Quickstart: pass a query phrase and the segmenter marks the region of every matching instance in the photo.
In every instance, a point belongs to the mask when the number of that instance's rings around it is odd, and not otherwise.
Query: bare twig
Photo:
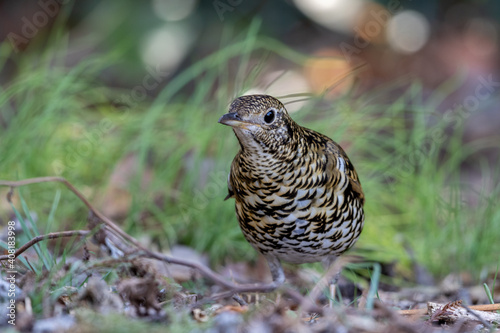
[[[415,316],[420,315],[422,316],[427,314],[427,309],[425,308],[421,308],[423,309],[416,309],[404,310],[400,310],[397,312],[401,315],[406,316]]]
[[[64,178],[60,177],[39,177],[37,178],[33,178],[17,181],[10,181],[0,180],[0,186],[7,186],[11,187],[11,191],[8,193],[12,192],[13,188],[28,185],[39,183],[48,182],[58,182],[62,183],[76,195],[87,207],[91,211],[100,219],[111,229],[116,233],[140,249],[144,249],[140,243],[134,238],[126,233],[122,230],[112,221],[97,210],[93,206],[78,189],[77,189],[68,181]],[[8,195],[9,203],[11,195]]]
[[[92,231],[84,230],[75,230],[71,231],[56,232],[37,236],[32,239],[26,243],[17,250],[15,251],[14,256],[16,258],[32,246],[41,241],[48,239],[55,239],[64,237],[81,236],[86,236]],[[0,261],[9,259],[9,255],[0,255]]]
[[[233,294],[232,299],[237,302],[240,306],[248,306],[248,303],[244,300],[237,294]]]
[[[466,307],[468,306],[462,304],[461,306],[470,314],[477,318],[481,323],[491,331],[492,327],[486,320],[475,311],[473,311],[470,307]],[[496,320],[498,321],[500,319],[500,315]],[[492,319],[493,322],[496,319]]]
[[[324,289],[329,285],[334,277],[335,276],[340,273],[344,266],[348,263],[354,261],[353,257],[344,256],[335,260],[335,261],[328,269],[324,275],[313,288],[309,294],[309,298],[314,302],[315,302]]]
[[[500,303],[496,303],[498,304],[493,304],[475,305],[469,306],[469,309],[481,311],[499,311],[500,309]],[[426,315],[429,311],[425,308],[421,309],[401,310],[397,312],[401,315],[407,316],[422,315]]]
[[[152,258],[172,264],[177,264],[193,268],[200,272],[204,277],[209,279],[219,285],[227,289],[229,291],[218,294],[212,296],[213,299],[218,299],[232,296],[235,293],[256,292],[260,292],[264,293],[273,291],[277,289],[277,287],[274,283],[262,284],[251,284],[239,285],[233,283],[216,273],[206,266],[202,265],[198,263],[165,255],[145,249],[138,256]]]
[[[477,305],[469,306],[469,309],[481,311],[499,311],[500,309],[500,303],[495,303],[497,304],[491,304]]]

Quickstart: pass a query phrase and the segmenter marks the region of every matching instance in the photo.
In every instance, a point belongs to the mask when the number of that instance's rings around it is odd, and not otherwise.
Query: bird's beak
[[[218,122],[222,124],[227,125],[233,127],[246,128],[246,127],[249,123],[244,121],[239,117],[238,113],[234,112],[235,113],[229,113],[225,114],[220,118]]]

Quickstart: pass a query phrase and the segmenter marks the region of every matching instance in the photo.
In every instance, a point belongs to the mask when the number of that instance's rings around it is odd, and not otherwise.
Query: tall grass
[[[236,221],[233,201],[222,201],[227,192],[225,181],[231,161],[238,149],[237,141],[228,128],[219,125],[216,120],[226,111],[228,103],[253,85],[267,65],[250,67],[250,59],[278,58],[299,65],[308,59],[307,55],[297,53],[279,42],[259,34],[259,20],[254,20],[243,37],[227,36],[228,43],[207,57],[197,60],[170,81],[154,100],[138,103],[131,108],[118,108],[111,102],[124,91],[104,86],[101,74],[119,60],[119,51],[92,56],[68,68],[60,58],[65,56],[60,41],[54,41],[53,48],[47,48],[45,57],[21,56],[16,63],[20,71],[13,81],[1,87],[0,110],[4,125],[0,137],[0,179],[14,179],[59,174],[76,184],[92,199],[105,188],[115,164],[128,153],[136,156],[139,165],[128,189],[132,195],[132,203],[123,224],[129,232],[160,238],[163,246],[184,243],[208,254],[214,264],[227,260],[250,260],[257,255],[243,238]],[[491,144],[482,142],[462,144],[462,128],[451,127],[437,110],[439,95],[424,99],[422,86],[415,82],[405,82],[406,89],[394,99],[382,98],[396,96],[391,86],[360,96],[347,96],[326,104],[321,96],[311,97],[303,110],[292,115],[300,124],[319,131],[344,144],[358,171],[366,194],[366,226],[358,244],[374,260],[397,260],[402,263],[401,270],[407,273],[405,245],[409,244],[415,251],[420,262],[437,274],[466,270],[477,272],[497,263],[497,251],[493,250],[500,236],[500,209],[496,203],[500,189],[498,184],[492,192],[480,193],[476,205],[464,204],[462,199],[470,188],[462,182],[461,166],[472,159],[473,153]],[[80,203],[64,190],[57,199],[58,213],[50,211],[51,231],[85,224],[85,213]],[[35,211],[48,210],[56,189],[54,185],[43,184],[24,189],[25,199]],[[499,173],[483,165],[481,177],[498,181]],[[143,175],[146,170],[151,173],[151,182],[143,183]],[[457,79],[453,78],[439,92],[455,85]],[[229,65],[235,63],[238,70],[234,74]],[[2,64],[8,54],[0,52]]]

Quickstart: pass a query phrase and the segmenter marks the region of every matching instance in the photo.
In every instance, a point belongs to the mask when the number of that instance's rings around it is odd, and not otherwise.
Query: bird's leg
[[[283,269],[279,259],[273,256],[263,255],[267,260],[273,282],[265,284],[260,284],[256,289],[256,286],[252,286],[248,285],[244,286],[240,286],[236,291],[240,293],[243,292],[262,292],[267,293],[273,291],[282,285],[285,281],[285,277]],[[218,297],[225,294],[223,293],[216,296]]]
[[[275,285],[275,289],[276,288],[282,285],[285,281],[285,277],[283,269],[279,259],[273,256],[265,256],[266,260],[267,260],[271,275],[272,275],[272,281],[273,279],[272,285]]]
[[[333,303],[335,299],[336,295],[337,285],[340,275],[340,271],[337,271],[334,275],[332,279],[330,280],[329,289],[330,296],[329,301],[329,307],[332,308],[333,308]]]
[[[332,308],[333,306],[333,301],[335,300],[337,283],[339,279],[340,275],[340,270],[336,267],[333,264],[337,258],[337,256],[330,256],[323,259],[322,263],[325,270],[325,277],[326,277],[330,280],[329,283],[329,290],[330,294],[329,303],[329,307]]]

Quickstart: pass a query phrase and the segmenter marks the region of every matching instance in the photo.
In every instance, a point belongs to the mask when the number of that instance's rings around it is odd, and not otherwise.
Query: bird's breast
[[[243,233],[249,242],[262,253],[270,253],[285,261],[298,263],[318,261],[319,257],[342,253],[350,247],[360,234],[364,218],[361,201],[349,190],[349,180],[344,172],[335,173],[327,171],[337,166],[343,166],[342,161],[334,161],[336,157],[319,154],[304,154],[288,163],[274,159],[272,155],[264,154],[250,158],[240,157],[236,159],[231,172],[231,187],[235,189],[236,209],[238,220]]]

